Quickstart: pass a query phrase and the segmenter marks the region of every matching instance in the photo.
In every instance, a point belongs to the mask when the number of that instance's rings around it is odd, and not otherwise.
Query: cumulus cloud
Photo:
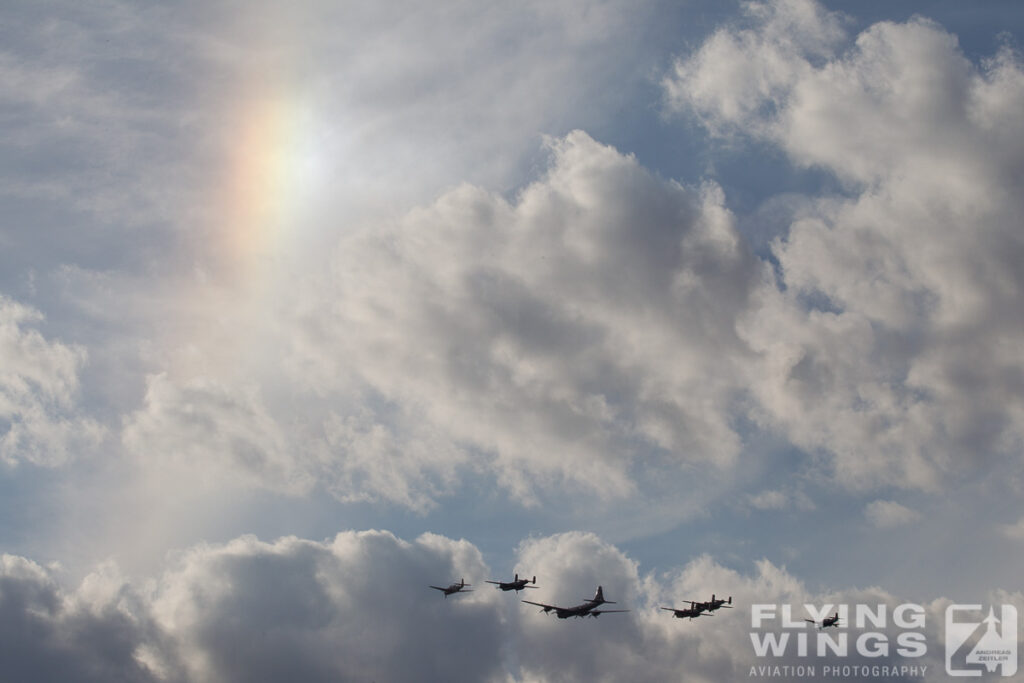
[[[808,0],[746,4],[745,24],[726,26],[674,66],[664,85],[670,110],[693,113],[713,133],[775,145],[796,164],[824,169],[843,182],[842,196],[789,198],[772,212],[797,208],[767,261],[753,256],[718,185],[685,188],[579,131],[549,141],[550,167],[512,197],[464,184],[406,212],[406,207],[456,179],[446,170],[387,210],[354,212],[366,224],[316,217],[340,237],[330,271],[299,278],[270,316],[255,290],[226,286],[214,303],[179,303],[161,331],[230,317],[223,334],[148,340],[139,363],[152,365],[142,407],[127,407],[122,444],[159,462],[213,463],[215,472],[276,491],[307,492],[315,479],[344,501],[387,500],[422,512],[456,489],[463,473],[484,473],[527,504],[559,486],[622,499],[690,464],[728,473],[745,457],[743,429],[752,423],[824,461],[843,485],[934,487],[981,461],[1014,453],[1024,439],[1024,380],[1019,369],[1021,257],[1019,176],[1024,72],[1009,49],[978,65],[965,59],[952,36],[928,20],[877,24],[851,39],[841,17]],[[318,114],[302,120],[321,133],[322,156],[404,169],[391,154],[448,159],[457,152],[426,152],[393,131],[442,142],[451,131],[519,131],[457,145],[488,161],[496,149],[518,149],[555,115],[534,110],[517,92],[562,93],[556,100],[600,98],[579,75],[616,61],[599,48],[613,41],[626,5],[526,7],[514,16],[535,38],[506,41],[508,18],[455,2],[451,11],[480,30],[453,44],[451,24],[420,16],[394,23],[393,9],[354,8],[368,29],[350,44],[324,31],[320,9],[282,19],[268,5],[233,24],[217,9],[197,14],[145,47],[130,37],[145,19],[115,2],[117,21],[93,35],[88,10],[35,31],[82,24],[35,66],[17,58],[19,43],[3,54],[0,75],[15,84],[37,84],[15,95],[26,111],[54,110],[69,117],[68,135],[97,145],[99,120],[134,130],[130,153],[108,161],[116,170],[154,145],[168,168],[225,169],[223,164],[192,164],[238,145],[235,115],[200,107],[183,119],[156,115],[152,91],[118,114],[126,92],[102,88],[103,37],[109,35],[137,49],[138,67],[190,101],[206,101],[157,58],[179,46],[257,104],[280,93],[249,93],[244,68],[293,58],[302,101],[320,113],[345,110],[354,118],[332,127]],[[118,196],[150,197],[142,207],[108,206],[107,229],[137,212],[189,232],[221,227],[223,202],[200,193],[212,184],[196,169],[176,184],[148,176],[137,181],[162,191],[149,195],[115,184]],[[241,384],[231,372],[184,372],[184,356],[202,356],[194,367],[215,367],[249,336],[259,336],[276,357]],[[17,420],[36,435],[56,434],[55,410],[21,402]],[[516,66],[511,82],[482,66],[491,46],[502,45]],[[457,74],[445,100],[428,88],[456,63],[482,65]],[[88,315],[119,297],[108,289],[73,301]],[[499,123],[485,127],[449,117],[453,100],[459,112],[486,111]],[[310,54],[337,58],[339,73],[319,82]],[[463,176],[507,187],[508,169],[495,176],[453,162]],[[174,242],[199,251],[226,246],[206,238]],[[206,274],[217,262],[194,253],[188,267]],[[183,130],[204,131],[192,145],[177,145]],[[291,31],[309,36],[309,54],[297,49]],[[381,185],[397,192],[405,185],[386,173]],[[366,156],[385,140],[397,140],[390,152]],[[566,42],[580,49],[567,55],[555,48]],[[148,232],[140,239],[151,246],[163,242]],[[94,60],[76,66],[75,49]],[[482,83],[511,83],[499,93]],[[196,207],[177,215],[170,205]]]
[[[156,620],[174,637],[191,681],[272,681],[295,677],[310,681],[363,680],[497,680],[500,672],[501,621],[495,594],[485,591],[447,599],[427,586],[465,578],[469,581],[486,573],[479,552],[466,542],[426,534],[410,544],[384,532],[341,533],[332,541],[321,543],[292,538],[266,543],[245,536],[222,546],[193,548],[159,583],[152,607]]]
[[[958,49],[956,38],[926,19],[877,23],[849,42],[844,39],[840,19],[809,0],[750,4],[750,27],[722,29],[693,55],[679,59],[665,85],[671,110],[694,113],[712,132],[745,136],[777,146],[796,164],[826,170],[846,184],[846,195],[809,199],[785,235],[772,242],[782,286],[761,288],[757,303],[740,325],[742,338],[761,356],[761,368],[752,387],[765,423],[781,429],[801,449],[830,453],[837,479],[851,486],[872,486],[883,482],[922,487],[936,487],[948,473],[967,473],[976,462],[1017,452],[1024,437],[1024,385],[1017,357],[1021,346],[1021,253],[1019,169],[1024,161],[1024,136],[1007,137],[1023,127],[1024,70],[1018,56],[1006,49],[979,66],[968,61]]]
[[[194,546],[180,554],[158,577],[135,586],[107,564],[85,578],[77,589],[63,589],[57,574],[23,558],[6,555],[0,561],[0,627],[4,631],[3,667],[35,680],[181,681],[266,681],[300,677],[304,680],[469,680],[518,681],[665,680],[685,671],[687,680],[714,681],[748,678],[751,665],[914,665],[927,668],[927,675],[894,675],[891,680],[942,680],[945,598],[914,607],[902,616],[919,620],[908,628],[895,622],[895,608],[907,602],[878,588],[815,591],[783,568],[763,559],[743,573],[703,555],[667,572],[642,574],[631,557],[594,534],[573,532],[523,541],[515,557],[520,573],[537,574],[539,588],[528,599],[562,605],[578,604],[601,583],[608,598],[630,612],[580,620],[559,620],[481,582],[492,573],[473,544],[426,533],[410,543],[383,531],[345,532],[323,542],[287,537],[268,543],[246,535],[223,544]],[[817,655],[815,630],[802,620],[839,610],[845,624],[828,635],[848,640],[848,656]],[[695,621],[677,619],[661,608],[712,595],[732,598],[732,607]],[[793,642],[779,655],[758,655],[751,634],[789,635]],[[475,585],[475,592],[445,599],[427,587],[462,578]],[[912,631],[921,647],[907,657],[896,650],[903,631]],[[1022,604],[1022,594],[997,592],[987,597],[994,604]],[[798,655],[796,634],[809,635],[811,657]],[[752,626],[751,605],[768,605],[765,621]],[[877,626],[858,614],[860,604],[887,623]],[[784,605],[799,627],[780,623]],[[864,645],[856,645],[865,632],[879,633]],[[889,651],[863,653],[883,646]]]
[[[718,135],[732,134],[740,130],[762,132],[770,121],[765,115],[784,105],[785,95],[811,67],[810,58],[827,58],[844,36],[840,19],[812,0],[780,0],[775,2],[743,4],[743,10],[752,26],[747,28],[733,27],[719,29],[689,58],[676,60],[670,75],[663,80],[668,106],[674,109],[691,108],[709,130]]]
[[[147,655],[163,649],[161,634],[147,617],[147,609],[136,600],[137,596],[114,577],[95,574],[77,591],[65,591],[50,571],[27,559],[5,554],[0,557],[0,659],[5,675],[17,680],[56,681],[65,680],[127,682],[174,681],[179,680],[170,669],[152,669],[146,662]]]
[[[320,393],[361,387],[450,438],[452,454],[467,446],[491,461],[503,484],[528,501],[536,488],[561,480],[617,497],[632,492],[634,483],[629,472],[632,462],[653,452],[661,460],[728,466],[739,454],[741,440],[729,420],[737,389],[736,359],[745,355],[733,323],[763,272],[736,231],[720,190],[711,184],[696,190],[656,177],[631,158],[578,132],[551,142],[552,163],[548,173],[510,201],[472,186],[462,186],[391,225],[357,233],[341,241],[331,283],[316,282],[320,292],[295,326],[304,332],[290,361],[297,380]],[[446,466],[417,459],[413,472]]]
[[[426,534],[410,544],[384,532],[352,532],[323,543],[287,538],[268,544],[246,536],[223,545],[194,547],[188,551],[152,585],[135,587],[108,567],[88,576],[76,591],[63,590],[51,572],[23,558],[4,555],[0,564],[0,627],[5,635],[1,658],[6,672],[31,680],[186,681],[278,681],[298,677],[305,681],[370,680],[500,680],[501,615],[496,596],[486,591],[443,601],[427,584],[486,575],[479,552],[468,543]]]
[[[40,312],[0,295],[0,431],[0,460],[9,463],[27,462],[44,466],[58,466],[71,460],[83,450],[95,445],[103,437],[104,429],[92,419],[78,416],[79,373],[86,360],[85,349],[48,340],[37,330],[32,328],[43,320]]]
[[[1024,386],[1017,361],[1021,281],[1016,254],[1024,248],[1014,218],[1022,207],[1013,183],[1024,149],[1004,132],[1021,126],[1017,100],[1024,96],[1024,69],[1008,50],[979,66],[964,58],[951,35],[927,20],[877,24],[850,40],[841,17],[809,1],[748,4],[747,26],[722,28],[690,57],[681,58],[665,83],[670,109],[695,113],[710,131],[777,145],[795,164],[825,169],[844,183],[841,196],[792,198],[793,216],[783,235],[771,242],[771,262],[753,257],[717,185],[688,188],[650,173],[633,159],[578,132],[551,141],[548,172],[510,199],[466,184],[386,225],[376,224],[342,237],[330,278],[311,280],[298,317],[289,368],[296,380],[321,395],[365,393],[387,408],[331,417],[339,495],[388,498],[423,508],[454,487],[453,471],[468,466],[490,471],[522,501],[533,502],[552,484],[579,486],[612,497],[633,495],[647,471],[662,473],[683,464],[709,463],[727,472],[742,458],[744,443],[736,421],[747,418],[815,457],[844,486],[864,490],[886,485],[936,489],[949,477],[970,474],[973,464],[1012,454],[1024,437]],[[434,457],[387,445],[404,443],[396,424],[428,426]]]

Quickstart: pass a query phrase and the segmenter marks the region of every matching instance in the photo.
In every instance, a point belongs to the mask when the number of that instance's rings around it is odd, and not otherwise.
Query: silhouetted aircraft
[[[462,592],[473,592],[470,590],[465,589],[472,584],[466,584],[463,579],[459,582],[450,584],[447,588],[431,585],[430,587],[443,592],[445,598],[450,594]]]
[[[661,609],[673,612],[675,618],[687,618],[691,619],[701,616],[715,616],[710,613],[704,613],[704,603],[702,603],[691,601],[683,601],[691,603],[689,608],[678,609],[669,607],[661,607]]]
[[[707,612],[712,612],[723,607],[731,608],[731,596],[726,599],[717,599],[714,593],[711,598],[709,601],[705,602],[683,601],[690,603],[692,608]]]
[[[819,629],[827,628],[833,626],[838,627],[839,615],[837,611],[834,616],[830,617],[826,617],[822,622],[818,622],[810,619],[805,619],[806,622],[818,625]]]
[[[579,618],[589,616],[597,618],[601,613],[620,612],[627,612],[630,610],[602,610],[596,609],[603,604],[617,604],[612,601],[608,601],[604,599],[602,586],[598,586],[595,594],[593,598],[579,605],[571,607],[560,607],[553,605],[525,600],[523,602],[541,607],[544,613],[549,613],[553,610],[559,619],[565,619],[571,617],[575,617]]]
[[[520,590],[528,588],[538,588],[535,586],[526,585],[530,583],[536,584],[536,579],[535,575],[532,580],[526,579],[519,579],[518,574],[516,573],[512,582],[503,582],[490,580],[486,580],[487,583],[495,584],[497,588],[503,591],[513,590],[517,592]]]

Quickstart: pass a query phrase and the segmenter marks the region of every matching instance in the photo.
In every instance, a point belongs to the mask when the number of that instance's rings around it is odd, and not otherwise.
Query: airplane
[[[714,593],[711,598],[709,601],[705,602],[683,601],[686,602],[690,602],[692,608],[699,608],[702,610],[710,613],[723,607],[732,608],[730,595],[727,599],[717,599]]]
[[[709,612],[705,613],[705,603],[690,601],[685,601],[692,605],[688,608],[678,609],[670,607],[661,607],[661,609],[673,612],[675,618],[687,618],[691,619],[701,616],[715,616]]]
[[[596,609],[603,604],[617,604],[612,601],[608,601],[604,599],[602,587],[599,585],[593,598],[573,607],[560,607],[553,605],[525,600],[521,602],[541,607],[544,613],[549,613],[554,611],[557,617],[561,619],[572,617],[582,618],[588,616],[596,618],[602,613],[621,612],[627,612],[630,610],[602,610]]]
[[[535,586],[526,585],[530,583],[536,584],[536,579],[535,575],[532,580],[524,579],[519,579],[518,574],[516,573],[512,582],[503,582],[490,580],[486,580],[487,583],[495,584],[497,588],[503,591],[515,590],[518,594],[519,590],[530,588],[538,588]]]
[[[450,594],[462,592],[472,592],[472,590],[466,590],[466,587],[472,585],[464,583],[464,578],[457,583],[453,583],[448,586],[449,587],[429,586],[430,587],[443,592],[445,599]]]
[[[826,617],[822,622],[818,622],[810,619],[805,619],[806,622],[818,625],[819,630],[833,626],[838,627],[839,615],[837,611],[834,616],[830,617]]]

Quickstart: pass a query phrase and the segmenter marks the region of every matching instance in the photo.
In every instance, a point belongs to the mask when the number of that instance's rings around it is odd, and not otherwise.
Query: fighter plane
[[[714,616],[711,612],[705,613],[704,608],[705,603],[690,601],[683,601],[690,604],[689,608],[678,609],[670,607],[661,607],[661,609],[673,612],[675,618],[687,618],[691,619],[701,616]]]
[[[627,612],[630,610],[602,610],[596,609],[603,604],[617,604],[612,601],[608,601],[604,599],[602,587],[599,585],[593,598],[573,607],[560,607],[553,605],[525,600],[523,602],[541,607],[544,613],[549,613],[554,611],[557,617],[561,619],[572,617],[582,618],[588,616],[596,618],[602,613],[619,612]]]
[[[535,586],[526,585],[530,583],[536,584],[536,579],[535,575],[532,580],[526,579],[519,579],[518,574],[516,573],[512,582],[505,582],[489,580],[486,580],[487,583],[495,584],[497,588],[503,591],[513,590],[518,593],[519,590],[530,588],[538,588]]]
[[[472,590],[466,590],[466,588],[472,584],[466,584],[463,578],[460,582],[451,584],[447,587],[431,586],[429,587],[443,592],[445,599],[450,594],[462,592],[472,592]]]
[[[810,619],[805,619],[806,622],[818,625],[819,630],[833,626],[838,627],[839,615],[837,611],[834,616],[830,617],[826,617],[822,622],[818,622]]]

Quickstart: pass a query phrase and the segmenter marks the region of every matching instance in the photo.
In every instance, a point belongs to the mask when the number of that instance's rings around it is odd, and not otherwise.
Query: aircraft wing
[[[487,583],[494,584],[499,584],[499,586],[501,582],[499,581],[486,580],[485,582]]]
[[[562,609],[554,605],[547,604],[526,600],[522,600],[521,602],[530,604],[544,608],[546,611]]]
[[[440,587],[431,585],[431,586],[428,587],[442,591],[442,592],[447,590],[447,588],[445,587]]]
[[[596,617],[601,614],[608,613],[619,613],[628,612],[631,610],[619,609],[613,610],[591,610],[582,616],[592,616]]]

